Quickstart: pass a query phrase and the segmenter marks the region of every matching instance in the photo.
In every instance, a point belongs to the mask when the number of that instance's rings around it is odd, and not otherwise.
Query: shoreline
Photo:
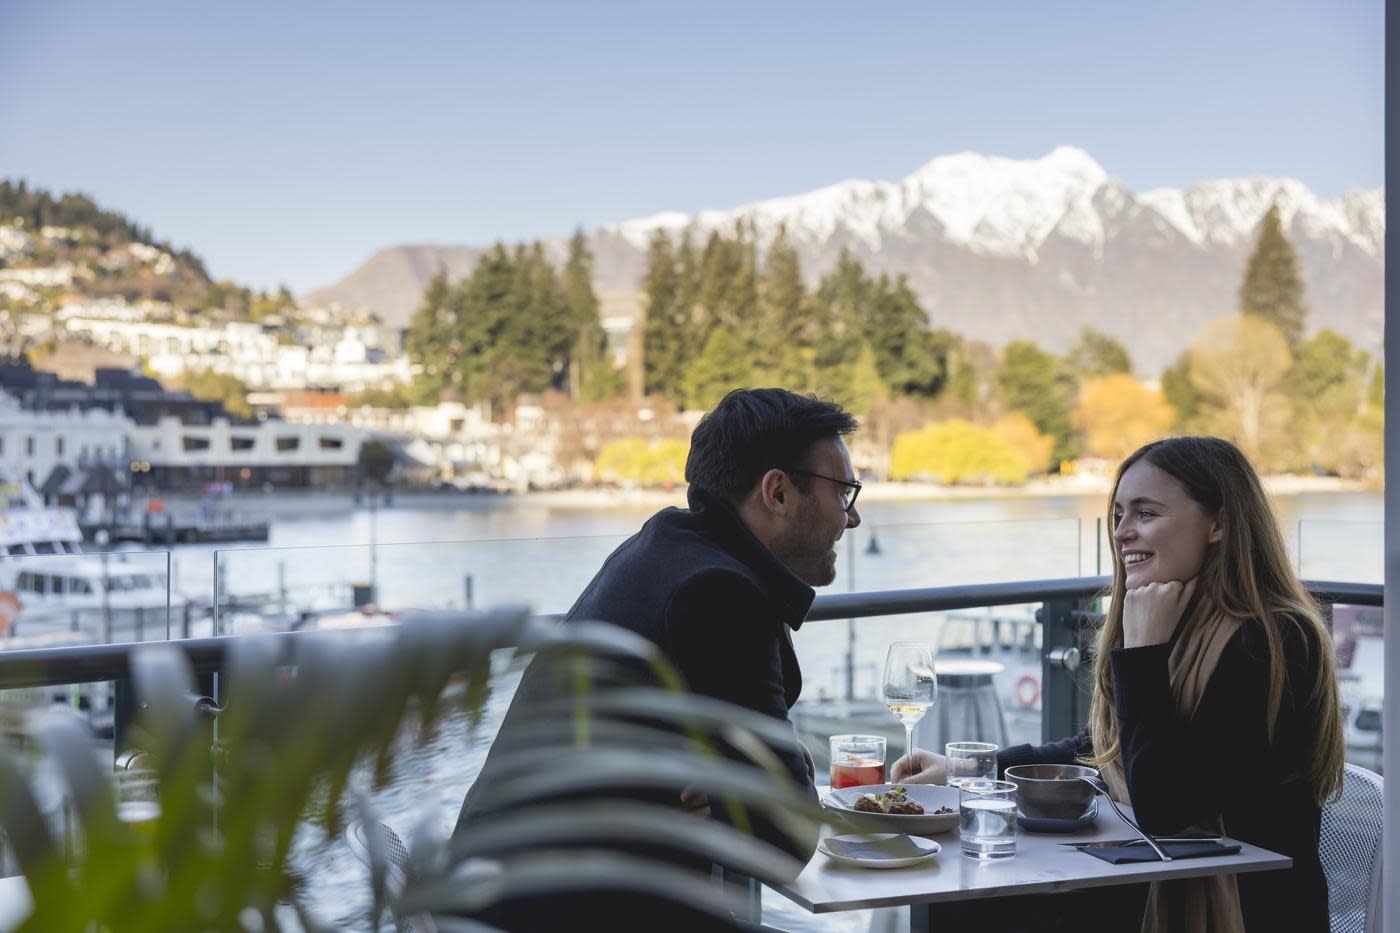
[[[504,508],[609,509],[652,509],[686,505],[685,486],[671,490],[586,488],[515,493],[473,493],[420,489],[394,489],[390,505],[377,500],[380,509],[446,508],[459,511],[483,511]],[[1108,495],[1111,476],[1080,476],[1061,478],[1046,478],[1015,487],[983,486],[947,486],[931,483],[869,482],[863,486],[862,502],[922,502],[1015,499],[1094,498]],[[352,491],[278,490],[236,492],[225,505],[238,517],[268,519],[367,509],[368,505],[363,496],[358,504]],[[1273,497],[1323,493],[1383,492],[1383,488],[1359,481],[1327,477],[1276,475],[1263,478],[1266,491]],[[163,497],[168,506],[179,509],[198,508],[201,497],[173,495]]]

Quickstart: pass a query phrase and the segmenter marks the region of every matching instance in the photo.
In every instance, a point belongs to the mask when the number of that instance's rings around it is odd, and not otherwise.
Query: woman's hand
[[[1169,640],[1195,590],[1196,577],[1185,582],[1173,581],[1162,583],[1155,582],[1127,590],[1124,597],[1123,622],[1124,647],[1128,648],[1160,644]]]
[[[942,755],[916,748],[911,755],[903,756],[895,762],[891,774],[891,783],[945,784],[947,774],[947,759]]]

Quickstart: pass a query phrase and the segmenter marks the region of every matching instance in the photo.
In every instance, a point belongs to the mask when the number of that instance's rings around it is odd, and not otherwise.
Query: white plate
[[[934,840],[913,836],[909,837],[914,844],[924,850],[924,854],[907,857],[879,858],[856,857],[836,854],[829,850],[826,844],[828,838],[838,839],[853,842],[871,842],[892,838],[897,834],[850,834],[823,838],[819,843],[818,849],[832,860],[841,864],[876,869],[899,868],[924,863],[942,850],[940,844]]]
[[[904,833],[923,836],[955,830],[958,825],[959,793],[957,789],[939,785],[909,783],[898,785],[884,784],[849,787],[829,792],[822,800],[824,806],[839,816],[852,830],[870,833]],[[886,792],[893,786],[903,786],[910,799],[922,805],[926,812],[922,815],[880,814],[854,810],[855,800],[863,794],[876,794]],[[950,807],[953,812],[937,815],[933,812],[941,807]]]

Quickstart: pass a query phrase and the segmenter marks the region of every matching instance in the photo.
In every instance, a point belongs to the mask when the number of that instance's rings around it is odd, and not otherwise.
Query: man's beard
[[[820,527],[815,515],[815,504],[803,510],[797,520],[779,540],[775,548],[775,554],[794,574],[813,587],[826,586],[833,582],[836,576],[834,542]]]

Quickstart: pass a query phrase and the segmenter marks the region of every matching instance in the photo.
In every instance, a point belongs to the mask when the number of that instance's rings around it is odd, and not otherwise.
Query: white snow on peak
[[[1285,231],[1296,229],[1312,239],[1335,237],[1348,240],[1371,255],[1379,256],[1383,248],[1384,202],[1382,191],[1353,192],[1335,201],[1322,201],[1299,180],[1255,178],[1207,181],[1187,189],[1158,189],[1141,194],[1137,200],[1159,212],[1168,222],[1198,245],[1244,246],[1253,241],[1259,223],[1272,204],[1277,204]]]
[[[1258,178],[1210,181],[1185,189],[1158,189],[1134,196],[1083,149],[1063,145],[1037,159],[1021,160],[964,152],[935,158],[899,182],[848,180],[805,193],[760,201],[729,210],[704,210],[692,217],[673,211],[606,227],[644,250],[657,230],[677,231],[691,227],[702,237],[713,231],[731,233],[739,222],[752,226],[762,249],[784,226],[793,242],[820,246],[839,234],[852,237],[877,252],[888,237],[901,237],[912,216],[923,211],[937,222],[948,240],[979,253],[1036,260],[1039,250],[1051,235],[1085,244],[1101,257],[1108,224],[1118,215],[1141,205],[1155,211],[1171,226],[1197,245],[1240,245],[1253,238],[1259,221],[1272,203],[1278,203],[1286,230],[1297,224],[1310,236],[1336,236],[1378,257],[1383,249],[1385,218],[1382,191],[1355,191],[1334,202],[1323,201],[1297,180]]]
[[[1040,159],[1023,161],[966,153],[936,158],[907,178],[904,184],[910,195],[942,223],[949,238],[984,253],[1033,257],[1048,235],[1059,226],[1062,234],[1089,244],[1102,244],[1103,228],[1092,205],[1093,194],[1110,178],[1100,165],[1081,149],[1063,145]]]
[[[652,237],[657,230],[665,230],[669,232],[682,229],[690,222],[690,217],[684,213],[671,211],[659,213],[648,217],[626,221],[609,228],[620,235],[636,248],[644,250],[648,249]]]

